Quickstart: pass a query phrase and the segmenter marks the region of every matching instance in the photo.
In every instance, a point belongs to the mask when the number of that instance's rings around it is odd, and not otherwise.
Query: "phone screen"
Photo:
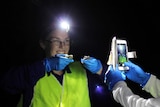
[[[127,55],[126,44],[117,44],[117,48],[118,62],[119,66],[123,66],[123,63],[127,61]]]

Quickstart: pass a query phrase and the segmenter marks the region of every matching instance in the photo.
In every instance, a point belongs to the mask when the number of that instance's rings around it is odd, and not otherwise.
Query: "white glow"
[[[65,30],[67,31],[65,32],[68,32],[70,27],[68,22],[64,21],[63,20],[60,24],[60,27]]]

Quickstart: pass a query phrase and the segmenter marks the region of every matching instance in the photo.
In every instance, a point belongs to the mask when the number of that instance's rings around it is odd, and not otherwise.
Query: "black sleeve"
[[[45,74],[45,69],[43,63],[43,61],[39,61],[35,62],[31,64],[24,65],[16,67],[13,67],[7,71],[2,76],[0,80],[0,84],[1,88],[2,89],[12,94],[18,94],[20,93],[29,87],[31,87],[37,82],[39,78],[43,77]]]

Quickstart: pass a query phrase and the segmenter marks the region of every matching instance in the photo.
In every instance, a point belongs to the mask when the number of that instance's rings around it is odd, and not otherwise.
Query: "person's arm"
[[[114,85],[114,86],[112,91],[114,99],[124,107],[160,107],[160,98],[153,98],[145,99],[139,96],[140,95],[135,95],[127,85],[124,81],[120,81],[118,82]]]
[[[152,94],[150,95],[154,95],[152,96],[156,98],[159,97],[160,97],[160,80],[159,80],[153,75],[149,73],[143,71],[143,69],[139,66],[135,64],[130,61],[126,62],[125,61],[125,65],[129,67],[129,70],[126,72],[125,73],[127,77],[127,78],[136,83],[140,84],[140,85],[142,88],[143,89]]]
[[[36,62],[32,64],[28,65],[24,65],[17,67],[13,67],[7,71],[5,73],[2,77],[0,81],[0,86],[1,84],[2,89],[12,94],[16,94],[20,93],[26,89],[27,89],[27,87],[33,86],[36,82],[37,80],[43,76],[44,76],[45,72],[45,68],[43,64],[43,61],[39,61],[37,62]]]
[[[142,89],[146,91],[147,92],[149,92],[152,96],[156,98],[159,97],[160,97],[160,81],[157,77],[152,74],[151,74],[150,78],[146,84]]]
[[[108,88],[112,91],[113,97],[117,103],[119,103],[124,107],[159,107],[160,103],[160,98],[153,98],[145,99],[141,97],[138,95],[134,94],[131,90],[127,85],[125,81],[124,75],[125,74],[120,71],[119,72],[117,65],[115,70],[114,71],[113,66],[109,66],[109,67],[105,75],[106,82],[108,86]]]
[[[7,72],[5,74],[0,81],[0,86],[2,86],[2,90],[3,89],[13,94],[21,93],[23,91],[29,87],[30,87],[34,86],[39,79],[45,75],[45,73],[49,73],[53,70],[62,70],[69,64],[74,61],[73,59],[64,57],[66,55],[64,54],[59,54],[59,56],[52,57],[48,58],[43,59],[45,60],[39,61],[38,61],[29,65],[25,65],[17,67],[12,68]]]

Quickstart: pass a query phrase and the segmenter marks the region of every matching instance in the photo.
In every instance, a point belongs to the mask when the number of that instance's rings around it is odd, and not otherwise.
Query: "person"
[[[111,90],[113,95],[114,99],[123,106],[126,107],[160,107],[160,80],[154,75],[143,71],[143,69],[137,65],[130,61],[126,62],[125,61],[124,65],[129,67],[129,70],[124,72],[119,70],[117,65],[115,71],[112,66],[112,65],[109,66],[107,71],[105,75],[106,81],[106,82],[108,85],[109,90]],[[128,87],[126,81],[125,83],[126,78],[127,78],[132,81],[139,84],[142,88],[144,90],[149,93],[154,97],[152,98],[142,98],[141,96],[134,94],[130,88]]]
[[[16,106],[23,107],[92,107],[96,107],[96,101],[104,99],[106,100],[105,103],[108,102],[108,106],[111,101],[109,92],[105,91],[104,95],[100,93],[104,91],[102,89],[97,92],[98,96],[94,96],[97,87],[93,86],[96,84],[100,84],[103,88],[103,78],[106,69],[100,60],[94,57],[90,56],[85,56],[78,60],[74,60],[74,55],[69,53],[70,49],[70,42],[71,42],[69,34],[69,25],[62,29],[59,24],[64,21],[62,17],[59,19],[56,17],[49,27],[43,32],[39,42],[40,46],[44,51],[45,57],[41,60],[36,61],[30,64],[23,65],[14,67],[10,69],[3,76],[1,80],[1,85],[4,90],[12,94],[21,94],[20,100]],[[99,106],[103,107],[102,103],[97,102]],[[97,99],[101,97],[104,98]]]

